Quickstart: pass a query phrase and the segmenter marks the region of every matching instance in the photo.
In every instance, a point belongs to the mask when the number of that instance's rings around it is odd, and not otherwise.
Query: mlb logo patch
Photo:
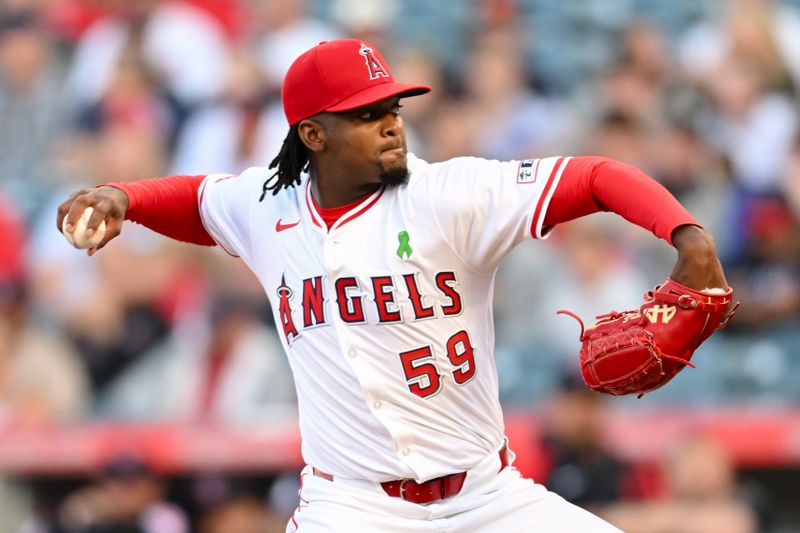
[[[536,172],[538,165],[538,160],[528,159],[530,160],[524,160],[519,163],[518,172],[517,183],[524,184],[531,184],[536,182]]]

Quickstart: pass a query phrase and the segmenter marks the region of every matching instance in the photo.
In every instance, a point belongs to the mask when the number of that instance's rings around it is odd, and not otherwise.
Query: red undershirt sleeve
[[[198,190],[205,176],[200,176],[173,176],[128,182],[116,182],[103,184],[121,189],[128,196],[129,204],[125,219],[141,224],[156,232],[180,241],[213,247],[216,243],[203,226],[199,210]]]
[[[696,220],[662,185],[631,165],[603,157],[575,157],[570,160],[554,193],[545,216],[544,224],[549,226],[575,219],[598,211],[610,211],[618,214],[627,220],[650,231],[672,245],[672,234],[680,225],[700,225]]]

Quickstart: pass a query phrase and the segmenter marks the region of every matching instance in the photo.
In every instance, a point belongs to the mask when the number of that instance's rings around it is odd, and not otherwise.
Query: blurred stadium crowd
[[[120,237],[92,259],[70,248],[55,229],[56,206],[73,190],[106,182],[176,174],[233,173],[272,161],[287,131],[279,99],[280,80],[294,57],[318,42],[340,36],[361,37],[382,49],[396,78],[433,85],[432,94],[403,103],[411,150],[428,161],[467,155],[504,159],[580,154],[604,155],[632,163],[659,180],[714,234],[730,280],[743,304],[730,328],[704,345],[696,370],[687,370],[640,405],[797,406],[800,402],[800,119],[800,13],[797,1],[478,0],[453,2],[338,0],[0,0],[0,436],[17,428],[116,420],[245,427],[266,426],[295,417],[293,385],[260,286],[241,264],[218,251],[172,242],[130,223]],[[593,412],[606,407],[577,391],[562,369],[577,366],[578,327],[554,312],[565,307],[585,317],[636,305],[643,291],[668,275],[676,256],[668,245],[613,216],[598,215],[562,226],[548,241],[519,247],[498,275],[495,312],[498,363],[504,404],[536,407],[545,418],[563,409],[541,444],[552,462],[544,476],[557,491],[585,505],[616,503],[604,511],[628,531],[751,531],[771,527],[755,498],[739,499],[732,466],[716,443],[699,438],[682,443],[667,460],[659,504],[648,503],[614,454],[599,447]],[[282,530],[283,515],[295,505],[291,479],[246,483],[224,476],[185,481],[181,497],[134,458],[117,458],[96,483],[55,488],[0,478],[0,531],[250,532]],[[694,530],[670,525],[688,513],[700,517]],[[705,509],[689,508],[687,501],[709,501]]]

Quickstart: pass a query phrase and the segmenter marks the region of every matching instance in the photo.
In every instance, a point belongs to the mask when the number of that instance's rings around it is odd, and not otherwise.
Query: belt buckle
[[[411,479],[409,478],[405,478],[401,480],[399,488],[399,496],[402,500],[406,500],[405,495],[405,490],[406,490],[405,486],[407,482],[411,481]]]

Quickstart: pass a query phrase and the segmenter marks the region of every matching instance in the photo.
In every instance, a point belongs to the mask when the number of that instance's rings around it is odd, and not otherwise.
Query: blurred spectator
[[[638,79],[655,88],[662,87],[669,81],[669,77],[675,73],[675,66],[663,33],[659,27],[651,20],[640,19],[626,25],[623,29],[622,39],[623,53],[623,62],[635,75]]]
[[[753,533],[759,530],[755,510],[737,491],[734,467],[724,450],[712,439],[699,435],[691,435],[676,442],[665,464],[668,481],[667,494],[660,500],[640,503],[626,502],[610,506],[600,513],[605,519],[625,531],[631,533]]]
[[[224,73],[229,57],[229,44],[228,37],[219,21],[206,10],[195,6],[185,0],[143,0],[135,2],[112,0],[117,9],[114,13],[98,20],[82,35],[73,55],[68,88],[71,96],[82,110],[90,108],[100,102],[111,86],[115,71],[127,55],[137,58],[155,78],[157,86],[164,88],[172,99],[178,120],[193,106],[212,100],[220,94],[223,88]]]
[[[135,458],[122,457],[115,460],[105,470],[100,480],[69,495],[61,507],[54,531],[59,533],[189,533],[189,521],[181,509],[165,500],[164,482],[144,464]]]
[[[785,163],[785,167],[783,173],[783,179],[782,188],[793,211],[796,219],[800,219],[800,135],[797,136],[789,158]]]
[[[106,3],[107,10],[101,18],[95,20],[81,36],[70,58],[70,71],[66,86],[69,94],[79,110],[89,108],[99,102],[110,84],[113,74],[116,69],[123,51],[126,47],[133,50],[139,50],[138,42],[141,38],[142,28],[154,5],[155,0],[147,0],[136,3],[123,10],[122,3],[118,0]],[[133,31],[138,32],[136,36],[131,35]]]
[[[737,314],[735,328],[769,327],[778,326],[789,321],[796,321],[800,315],[800,287],[797,282],[800,277],[800,222],[782,196],[756,198],[748,203],[747,210],[742,214],[747,228],[745,253],[741,261],[732,265],[728,272],[729,282],[737,289],[737,296],[744,304]]]
[[[645,78],[631,65],[621,64],[613,67],[603,75],[600,81],[601,107],[595,101],[591,105],[595,108],[605,108],[606,112],[601,117],[601,122],[604,122],[603,118],[612,116],[623,117],[643,133],[653,131],[663,123],[665,110],[664,94],[662,92],[665,88],[654,84],[649,80]],[[602,136],[595,136],[596,139],[602,141]],[[639,141],[646,142],[646,136]]]
[[[716,109],[703,128],[704,137],[731,161],[733,178],[747,190],[758,193],[775,191],[779,186],[779,180],[783,162],[787,160],[798,129],[798,116],[796,107],[790,96],[769,90],[754,64],[735,58],[730,58],[719,65],[708,82],[708,89]]]
[[[742,241],[738,223],[731,223],[731,218],[737,218],[736,192],[731,181],[728,163],[724,156],[710,146],[693,125],[686,122],[675,121],[649,136],[648,161],[650,173],[675,196],[696,218],[703,227],[713,235],[722,256],[731,257],[742,247]],[[647,267],[650,272],[656,266],[662,266],[668,259],[665,253],[658,255],[659,261],[650,260],[656,255],[654,250],[647,250],[642,256],[649,261]]]
[[[460,116],[462,127],[469,128],[472,134],[471,145],[463,147],[464,152],[484,157],[500,159],[528,158],[547,155],[563,130],[563,114],[557,102],[548,100],[532,91],[528,86],[528,70],[524,61],[522,29],[515,25],[504,25],[476,33],[473,47],[467,59],[464,76],[466,91],[465,105]]]
[[[268,511],[264,504],[256,498],[251,496],[234,497],[215,506],[208,510],[201,519],[198,530],[199,533],[281,533],[285,531],[288,518],[278,517]]]
[[[265,24],[264,34],[259,45],[259,54],[261,66],[266,78],[267,88],[276,95],[285,74],[294,59],[304,52],[322,41],[328,41],[341,37],[340,32],[328,23],[310,15],[306,0],[285,0],[281,1],[259,0],[257,3]]]
[[[427,143],[421,147],[426,158],[430,161],[441,161],[456,157],[467,156],[475,145],[478,126],[471,117],[464,102],[446,99],[433,109],[434,113],[427,120],[427,124],[423,120],[419,125],[420,131],[425,132]],[[411,131],[413,134],[415,124],[411,122]],[[412,137],[408,142],[414,142]]]
[[[111,72],[108,85],[98,101],[84,109],[79,120],[81,128],[97,134],[107,131],[124,130],[144,136],[162,145],[168,137],[165,133],[169,131],[172,121],[166,102],[158,93],[157,82],[152,73],[144,63],[139,50],[133,47],[128,47],[122,51],[118,62]]]
[[[99,392],[130,364],[168,335],[170,317],[159,308],[161,298],[173,295],[168,289],[177,277],[185,274],[177,255],[169,253],[167,243],[156,242],[157,237],[134,231],[128,231],[128,238],[97,258],[94,271],[79,295],[64,312],[62,326],[86,362],[95,392]],[[66,283],[72,277],[72,273],[65,272],[61,281]],[[58,271],[58,263],[53,268]]]
[[[233,57],[228,66],[224,92],[220,100],[196,110],[187,120],[176,147],[172,173],[186,175],[220,173],[238,173],[251,166],[267,166],[279,152],[288,127],[282,108],[278,101],[268,98],[264,79],[256,58],[244,49],[240,49]]]
[[[90,140],[90,148],[93,158],[90,162],[88,170],[95,183],[103,183],[111,181],[130,181],[158,175],[163,173],[165,164],[163,139],[157,136],[152,136],[148,130],[138,130],[134,128],[120,127],[106,130],[96,137]]]
[[[0,531],[18,533],[37,533],[45,531],[45,527],[32,515],[33,499],[30,488],[24,480],[7,477],[0,475]]]
[[[663,125],[667,117],[669,105],[674,97],[675,85],[679,80],[672,59],[668,54],[664,36],[661,30],[649,21],[642,19],[623,26],[621,33],[619,57],[613,65],[599,72],[597,86],[590,90],[590,94],[584,94],[583,99],[590,99],[582,104],[591,117],[592,110],[599,110],[602,115],[618,115],[626,117],[640,127],[650,131],[656,130]]]
[[[645,166],[648,161],[647,157],[649,153],[649,131],[646,126],[632,115],[621,111],[611,111],[600,117],[590,135],[588,153],[599,155],[629,163],[640,168]]]
[[[248,18],[253,8],[250,3],[240,0],[187,0],[189,3],[205,10],[217,19],[231,39],[237,40],[247,35],[250,22]]]
[[[30,266],[32,302],[38,315],[66,333],[85,361],[94,391],[98,392],[138,356],[165,337],[174,317],[160,308],[164,300],[176,295],[170,288],[180,278],[192,279],[183,269],[187,263],[176,250],[182,246],[162,239],[141,227],[130,224],[121,238],[93,260],[65,245],[63,238],[53,227],[52,214],[63,197],[63,191],[56,189],[34,227]],[[71,141],[73,162],[66,176],[75,182],[70,187],[89,186],[111,180],[129,181],[163,173],[163,138],[152,136],[153,123],[138,111],[145,109],[134,105],[119,117],[129,116],[102,128],[94,136],[84,136]],[[123,89],[122,94],[136,94]]]
[[[61,39],[70,44],[74,44],[90,26],[99,19],[107,15],[111,7],[110,2],[78,0],[60,0],[53,2],[44,2],[42,8],[48,27]]]
[[[397,19],[398,5],[396,0],[333,0],[332,5],[332,12],[333,18],[343,30],[348,37],[360,39],[369,43],[379,49],[391,49],[387,44],[387,38],[391,37],[392,25]],[[411,77],[398,77],[395,66],[394,77],[399,80],[410,79],[418,79]],[[392,59],[387,59],[392,65],[396,65],[396,61]],[[423,79],[417,83],[426,84]]]
[[[165,337],[174,318],[170,309],[180,308],[184,303],[173,303],[171,299],[188,302],[189,295],[172,289],[181,287],[174,281],[182,277],[187,290],[193,277],[184,270],[179,258],[163,240],[132,224],[123,236],[96,258],[91,258],[69,247],[53,226],[53,218],[49,216],[39,224],[34,239],[30,272],[32,277],[31,298],[37,314],[42,321],[60,329],[83,360],[90,377],[93,390],[99,393],[118,374],[148,349]]]
[[[0,11],[0,122],[0,192],[12,200],[26,218],[32,216],[49,189],[50,181],[56,172],[53,162],[55,144],[64,133],[66,110],[61,67],[56,60],[51,39],[33,9],[18,11],[8,10]]]
[[[647,282],[630,255],[625,253],[618,244],[618,235],[622,234],[622,223],[602,216],[572,222],[559,229],[560,249],[560,268],[551,274],[550,281],[539,303],[542,309],[548,310],[547,318],[539,322],[561,353],[574,354],[578,348],[579,325],[574,321],[562,316],[554,316],[557,309],[567,309],[582,317],[588,323],[593,323],[594,316],[614,310],[621,311],[640,305],[642,292],[654,284]]]
[[[197,327],[188,332],[178,329],[171,338],[152,350],[134,367],[128,370],[112,387],[103,402],[102,410],[112,417],[164,420],[250,427],[283,424],[295,415],[295,396],[288,364],[273,329],[264,325],[264,304],[260,297],[221,293],[213,297],[206,331],[201,334]]]
[[[800,14],[795,6],[791,6],[780,0],[731,0],[716,5],[717,17],[704,20],[687,32],[680,47],[679,57],[685,71],[703,83],[713,81],[717,67],[732,57],[754,66],[768,90],[796,91],[800,76]]]
[[[56,425],[75,420],[83,414],[89,399],[87,378],[78,358],[68,347],[64,339],[53,332],[34,326],[30,316],[27,299],[27,275],[25,271],[26,237],[22,219],[4,199],[0,197],[0,291],[0,436],[5,431]],[[0,531],[15,531],[26,518],[33,504],[29,489],[17,480],[9,478],[0,471]]]
[[[800,71],[800,40],[800,11],[781,2],[769,0],[733,0],[720,6],[718,19],[704,21],[687,33],[681,46],[680,60],[685,72],[707,92],[711,100],[710,114],[702,121],[702,132],[707,141],[729,159],[733,178],[747,191],[756,193],[773,192],[779,187],[780,171],[790,152],[793,141],[798,131],[798,114],[791,94],[796,94]]]
[[[626,495],[626,478],[629,468],[607,448],[603,442],[605,398],[587,388],[580,376],[571,368],[561,373],[561,383],[545,409],[545,425],[542,437],[542,450],[546,467],[543,484],[572,503],[590,509],[603,504],[613,503]]]
[[[79,359],[62,337],[51,331],[37,327],[29,314],[27,298],[27,277],[23,269],[26,237],[20,218],[0,199],[0,265],[0,426],[37,426],[55,424],[78,418],[83,414],[89,400],[88,384],[84,369]]]
[[[660,156],[660,145],[653,138],[671,123],[693,124],[698,98],[690,87],[685,84],[666,45],[666,38],[660,28],[646,18],[629,22],[620,29],[619,50],[613,63],[600,70],[584,84],[577,86],[570,112],[570,136],[579,139],[578,153],[599,154],[617,158],[647,171],[652,163],[650,158]]]
[[[654,176],[693,213],[694,213],[713,235],[718,233],[707,225],[719,219],[721,206],[720,199],[724,197],[725,189],[729,186],[722,158],[705,142],[691,126],[675,122],[666,126],[653,136],[648,159]]]
[[[219,96],[224,88],[225,70],[230,59],[230,42],[219,21],[204,10],[199,8],[184,0],[169,0],[161,2],[153,12],[142,36],[142,50],[147,62],[181,103],[190,106],[210,101]]]

